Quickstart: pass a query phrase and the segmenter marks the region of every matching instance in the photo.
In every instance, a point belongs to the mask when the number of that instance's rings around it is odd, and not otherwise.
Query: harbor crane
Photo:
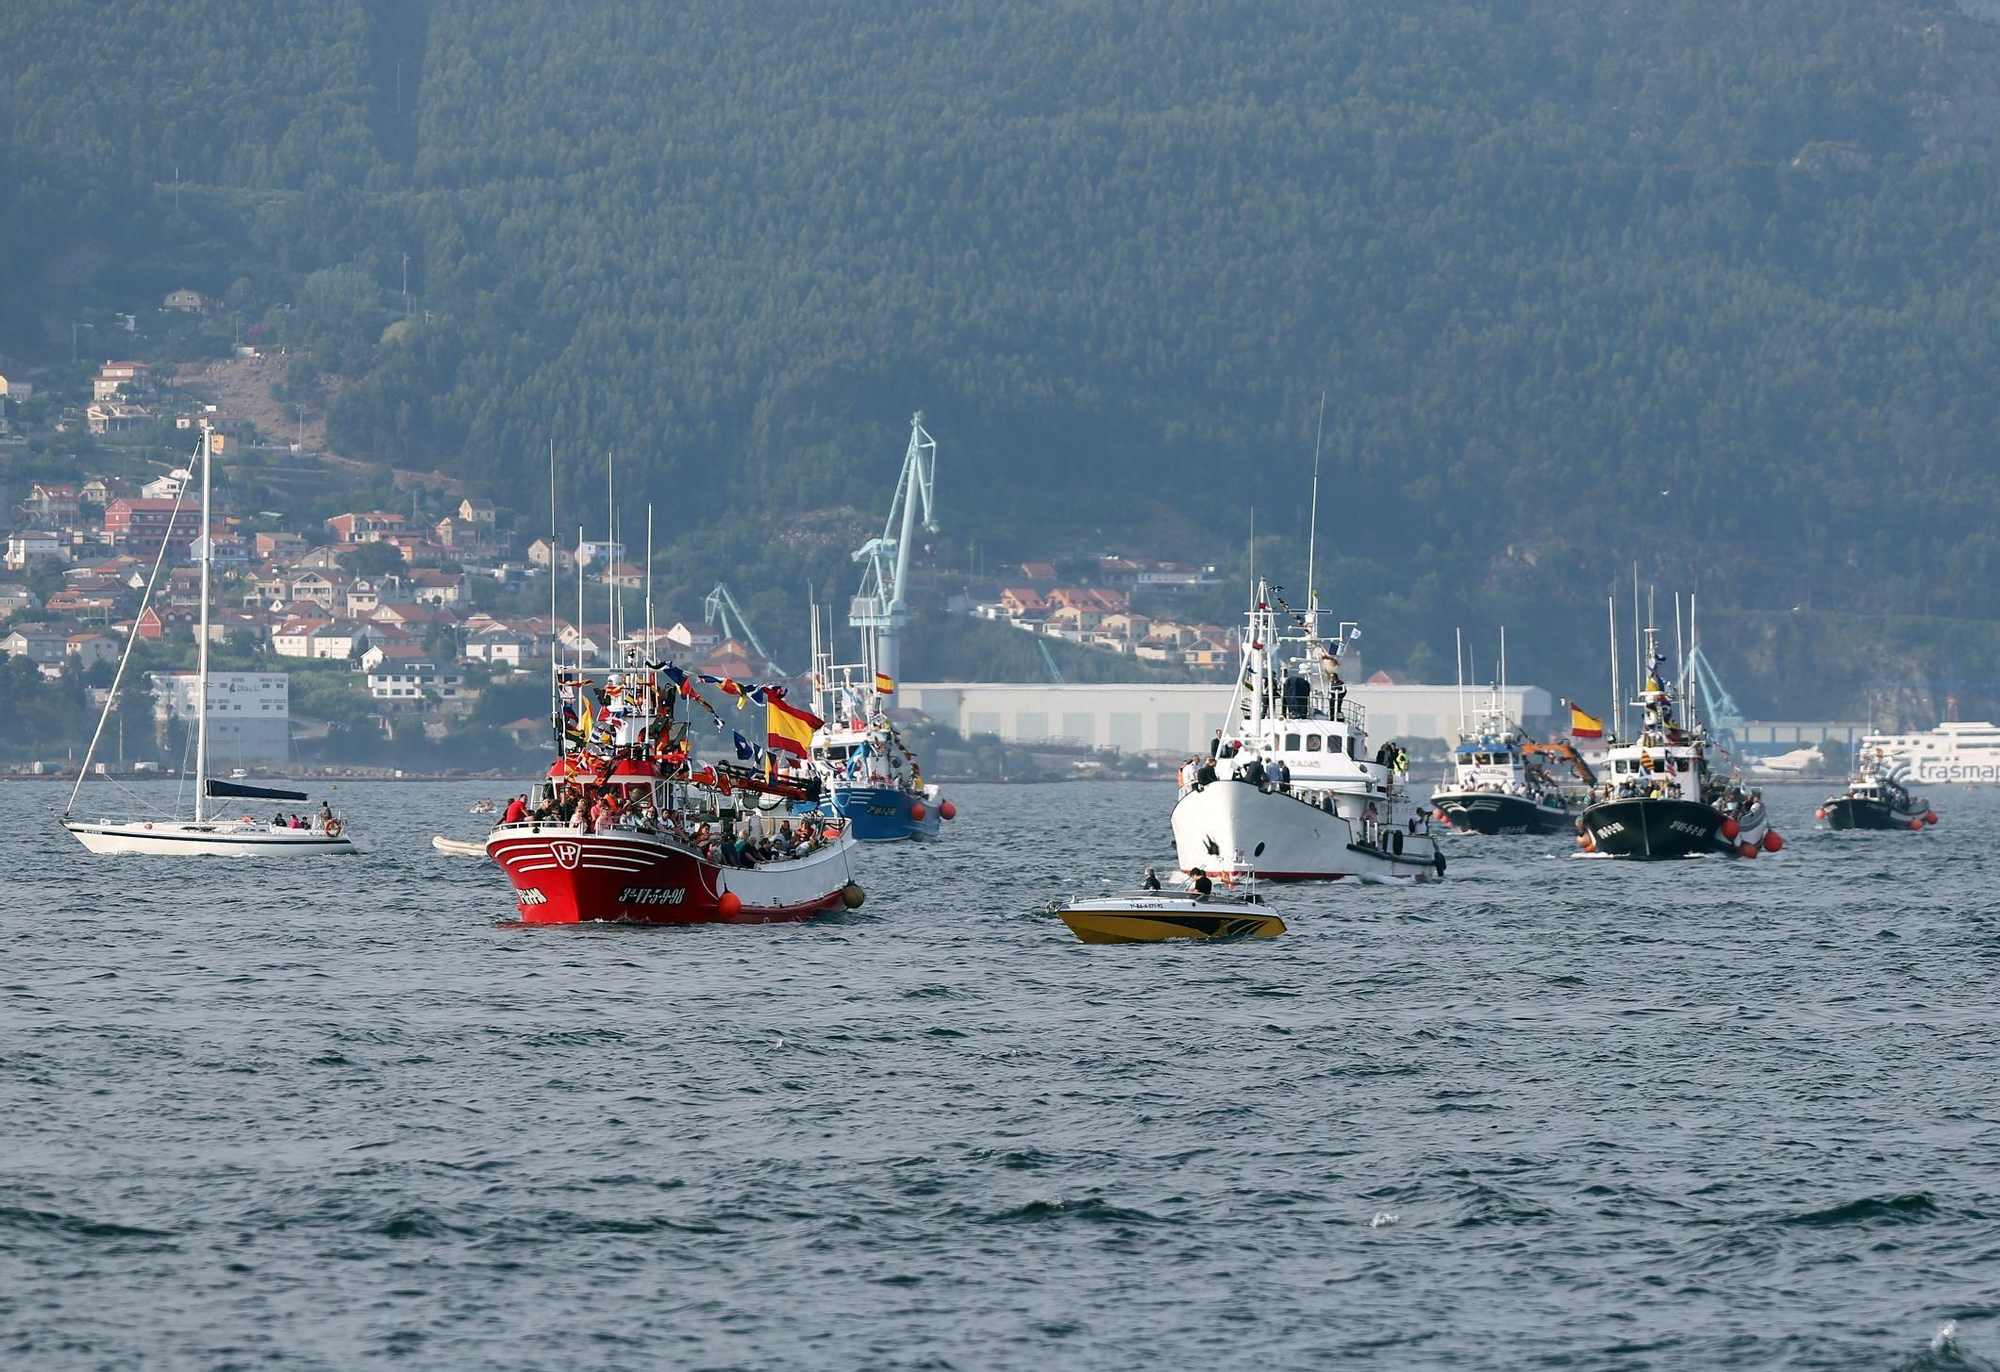
[[[748,620],[725,583],[719,582],[703,601],[703,619],[717,627],[725,638],[739,638],[750,646],[765,663],[782,672],[756,635]]]
[[[1746,720],[1698,645],[1688,655],[1688,666],[1693,688],[1699,695],[1702,716],[1707,724],[1710,735],[1725,752],[1737,752]]]
[[[900,636],[908,617],[906,586],[912,543],[919,525],[928,532],[937,533],[932,504],[937,444],[923,426],[921,410],[912,416],[910,440],[882,536],[870,540],[852,554],[852,559],[865,564],[859,593],[851,600],[849,623],[862,633],[866,660],[878,677],[886,677],[891,685],[885,703],[893,706],[900,681]]]

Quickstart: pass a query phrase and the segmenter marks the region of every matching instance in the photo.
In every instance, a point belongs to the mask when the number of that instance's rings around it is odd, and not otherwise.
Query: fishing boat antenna
[[[1632,629],[1634,636],[1635,673],[1634,680],[1643,692],[1648,664],[1644,660],[1638,563],[1635,559],[1633,566],[1633,606]]]
[[[559,564],[559,526],[557,520],[556,459],[554,438],[549,439],[549,506],[550,510],[548,571],[550,595],[550,615],[549,630],[551,641],[550,671],[551,677],[551,701],[559,698],[559,666],[560,654],[555,641],[555,625],[558,613],[558,591],[556,574]],[[558,756],[566,756],[568,749],[567,732],[557,729]]]
[[[618,615],[617,592],[611,564],[611,549],[616,545],[615,480],[615,457],[612,449],[607,449],[607,518],[604,566],[607,600],[607,642],[605,646],[606,663],[615,668],[617,664]]]
[[[580,680],[585,674],[585,607],[583,571],[580,560],[580,552],[585,533],[584,527],[579,524],[576,545],[576,553],[572,558],[572,567],[577,587],[577,620],[576,625],[577,673]]]
[[[1309,635],[1317,642],[1319,636],[1318,616],[1319,610],[1319,597],[1316,579],[1316,553],[1317,509],[1326,393],[1323,388],[1320,398],[1315,444],[1309,523],[1307,582],[1310,623]]]
[[[1504,624],[1500,628],[1499,686],[1503,697],[1506,689],[1507,676],[1506,657],[1506,630]]]
[[[1614,733],[1621,738],[1625,732],[1625,713],[1619,675],[1619,663],[1620,647],[1615,619],[1616,593],[1607,596],[1607,607],[1609,627],[1612,702],[1616,712]]]
[[[1457,679],[1457,691],[1459,730],[1461,735],[1465,732],[1464,675],[1462,627],[1455,627],[1455,668]]]
[[[645,640],[642,661],[651,661],[654,649],[653,597],[653,540],[654,536],[653,505],[649,500],[647,507],[647,538],[646,547],[644,624]]]

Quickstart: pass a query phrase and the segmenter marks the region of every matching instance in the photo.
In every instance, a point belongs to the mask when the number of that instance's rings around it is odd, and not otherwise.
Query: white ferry
[[[1990,722],[1947,721],[1926,733],[1867,735],[1860,740],[1857,751],[1861,756],[1880,755],[1892,762],[1907,763],[1910,776],[1919,783],[1942,784],[1951,783],[1982,784],[2000,783],[2000,727]]]

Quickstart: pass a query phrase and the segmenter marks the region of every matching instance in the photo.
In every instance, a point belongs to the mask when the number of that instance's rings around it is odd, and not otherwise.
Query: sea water
[[[1944,824],[1925,835],[1814,833],[1815,788],[1772,791],[1783,854],[1648,865],[1576,858],[1567,839],[1450,837],[1444,884],[1275,889],[1287,936],[1221,945],[1082,946],[1044,908],[1052,897],[1131,887],[1144,863],[1169,866],[1171,788],[1153,784],[961,787],[943,842],[863,851],[864,909],[795,927],[500,929],[514,906],[493,866],[431,851],[431,833],[476,838],[492,783],[344,785],[335,794],[363,856],[294,863],[89,857],[53,825],[60,787],[0,784],[0,832],[12,869],[0,953],[0,1359],[13,1368],[347,1368],[387,1361],[442,1368],[1154,1368],[1346,1366],[1512,1368],[1993,1367],[2000,1358],[2000,905],[1994,889],[2000,798],[1960,790],[1934,795]]]

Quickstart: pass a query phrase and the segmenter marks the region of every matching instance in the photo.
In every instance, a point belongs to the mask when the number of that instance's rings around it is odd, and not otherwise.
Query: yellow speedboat
[[[1286,932],[1286,924],[1255,895],[1214,893],[1203,899],[1192,892],[1169,891],[1052,902],[1050,908],[1085,943],[1124,943],[1186,939],[1209,940],[1249,937],[1270,938]]]

